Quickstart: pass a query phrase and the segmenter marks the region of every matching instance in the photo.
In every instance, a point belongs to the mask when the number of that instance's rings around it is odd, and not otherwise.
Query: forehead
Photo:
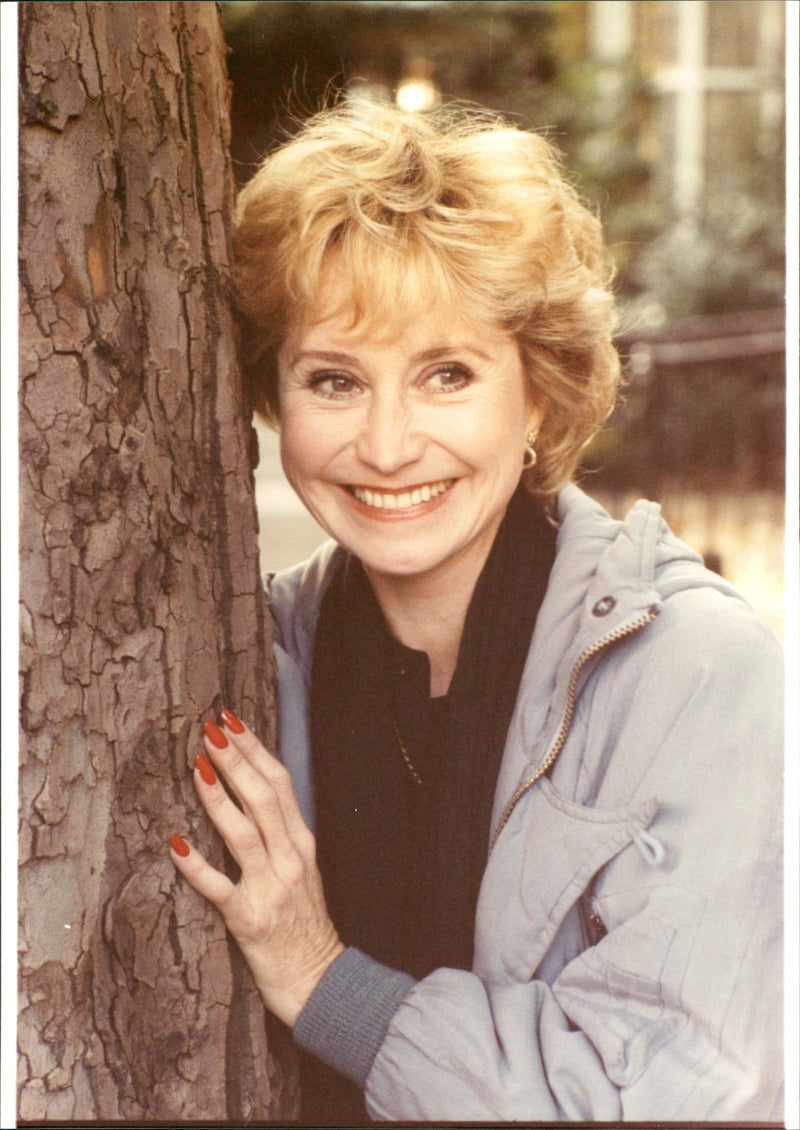
[[[339,254],[324,262],[316,288],[301,310],[288,335],[293,339],[323,336],[333,333],[338,337],[387,343],[418,335],[436,324],[444,340],[456,331],[462,337],[465,327],[471,327],[473,337],[477,325],[485,332],[498,332],[499,328],[480,312],[469,313],[454,287],[446,280],[434,280],[414,263],[382,262],[376,257],[370,270],[359,269]]]

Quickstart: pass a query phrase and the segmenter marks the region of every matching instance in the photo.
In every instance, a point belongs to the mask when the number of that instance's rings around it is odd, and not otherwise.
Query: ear
[[[538,433],[544,420],[546,413],[546,406],[542,403],[534,404],[530,401],[528,407],[529,412],[526,427],[526,435],[531,432]]]

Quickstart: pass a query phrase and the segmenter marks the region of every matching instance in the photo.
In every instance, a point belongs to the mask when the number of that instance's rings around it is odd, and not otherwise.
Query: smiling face
[[[373,581],[428,577],[473,583],[484,563],[509,500],[520,480],[527,432],[537,430],[543,414],[529,403],[521,360],[514,337],[498,328],[466,321],[447,305],[436,305],[401,324],[395,334],[368,332],[362,325],[354,328],[340,304],[345,281],[332,269],[320,296],[323,316],[289,335],[278,356],[282,462],[288,479],[311,514],[335,540],[359,557]]]

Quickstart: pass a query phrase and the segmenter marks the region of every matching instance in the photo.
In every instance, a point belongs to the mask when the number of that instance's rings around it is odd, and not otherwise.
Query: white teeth
[[[452,485],[453,480],[441,480],[437,482],[426,484],[411,491],[399,493],[383,493],[372,489],[357,487],[353,488],[353,493],[358,500],[371,507],[389,509],[406,509],[434,499],[440,495]]]

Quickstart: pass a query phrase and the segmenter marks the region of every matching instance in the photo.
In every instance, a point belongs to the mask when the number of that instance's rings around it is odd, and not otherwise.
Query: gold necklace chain
[[[423,782],[412,762],[410,758],[398,728],[395,725],[394,730],[399,746],[403,761],[410,772],[417,785],[421,787]]]

